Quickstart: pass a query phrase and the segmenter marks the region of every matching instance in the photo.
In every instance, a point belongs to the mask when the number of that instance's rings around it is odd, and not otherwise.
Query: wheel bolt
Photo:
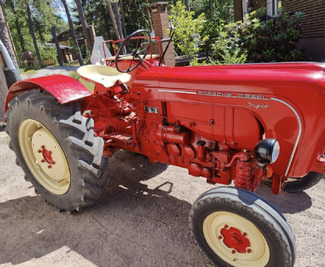
[[[246,237],[247,235],[247,233],[243,233],[243,236]]]
[[[218,239],[221,240],[222,238],[221,234],[219,237],[218,235]]]
[[[55,160],[54,162],[53,160],[52,165],[56,164]]]
[[[232,254],[235,254],[237,252],[234,250],[232,250]]]
[[[225,225],[224,228],[226,229],[230,226],[227,225]]]
[[[252,251],[253,250],[249,249],[248,248],[247,253],[251,253]]]
[[[45,149],[45,146],[43,145],[40,147],[43,149]]]
[[[42,153],[42,150],[38,150],[38,153]]]
[[[43,159],[40,161],[43,163],[46,161]]]
[[[50,165],[48,165],[49,170],[51,168],[53,167]]]

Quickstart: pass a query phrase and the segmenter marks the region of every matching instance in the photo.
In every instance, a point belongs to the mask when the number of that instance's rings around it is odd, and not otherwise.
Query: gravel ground
[[[65,66],[61,67],[49,67],[43,68],[34,72],[26,72],[22,74],[21,75],[22,79],[36,78],[39,77],[51,75],[55,74],[59,74],[68,75],[73,72],[77,70],[78,67],[74,66]]]
[[[23,179],[24,175],[21,169],[15,165],[15,154],[8,148],[9,138],[0,126],[0,241],[0,266],[142,266],[213,266],[195,244],[189,232],[187,218],[192,204],[199,195],[213,186],[206,184],[204,178],[195,178],[188,175],[187,170],[159,163],[150,164],[145,157],[125,151],[118,152],[111,158],[110,167],[111,181],[105,194],[94,206],[76,214],[58,213],[54,207],[45,203],[41,196],[35,195],[32,185]],[[325,266],[324,253],[325,233],[325,200],[324,196],[325,180],[323,179],[317,186],[298,194],[289,194],[285,192],[278,196],[272,195],[268,187],[261,185],[256,192],[274,205],[285,215],[295,234],[297,243],[296,267],[306,267]]]

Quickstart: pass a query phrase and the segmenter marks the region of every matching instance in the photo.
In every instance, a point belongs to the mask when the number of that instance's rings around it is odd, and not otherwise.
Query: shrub
[[[216,41],[212,47],[213,51],[213,60],[217,62],[225,64],[232,63],[255,62],[274,62],[289,61],[306,60],[304,52],[296,47],[297,43],[301,36],[301,31],[300,24],[305,16],[302,12],[291,13],[281,10],[278,16],[271,18],[266,16],[265,9],[261,9],[252,13],[242,21],[225,25],[217,37]]]
[[[195,20],[193,11],[186,11],[185,7],[180,0],[175,5],[171,5],[171,12],[169,18],[175,27],[173,39],[175,46],[176,53],[180,55],[187,55],[195,60],[200,49],[199,46],[204,44],[207,39],[207,36],[200,36],[204,28],[205,20],[205,16],[202,12]]]

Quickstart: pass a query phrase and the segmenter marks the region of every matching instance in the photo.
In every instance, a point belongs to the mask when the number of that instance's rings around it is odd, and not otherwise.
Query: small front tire
[[[240,189],[229,187],[219,187],[208,191],[200,196],[193,205],[189,217],[190,228],[193,236],[198,244],[210,259],[218,266],[254,267],[271,266],[275,266],[290,267],[294,265],[296,254],[295,239],[291,229],[282,215],[278,212],[265,201],[250,192]]]

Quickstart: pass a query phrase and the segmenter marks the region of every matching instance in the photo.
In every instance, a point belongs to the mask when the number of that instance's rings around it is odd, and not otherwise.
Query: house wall
[[[302,26],[303,35],[301,40],[298,46],[306,48],[307,55],[313,60],[321,61],[325,61],[325,0],[282,0],[282,7],[284,7],[286,11],[290,11],[294,12],[299,11],[304,12],[306,16]],[[234,0],[234,15],[235,21],[241,20],[243,19],[242,14],[242,0]],[[259,8],[266,7],[266,0],[252,0],[251,3],[253,3],[254,10]]]
[[[299,11],[304,12],[306,16],[302,26],[303,35],[299,45],[306,48],[307,55],[313,60],[325,61],[325,0],[283,0],[283,7],[285,7],[286,11]]]

